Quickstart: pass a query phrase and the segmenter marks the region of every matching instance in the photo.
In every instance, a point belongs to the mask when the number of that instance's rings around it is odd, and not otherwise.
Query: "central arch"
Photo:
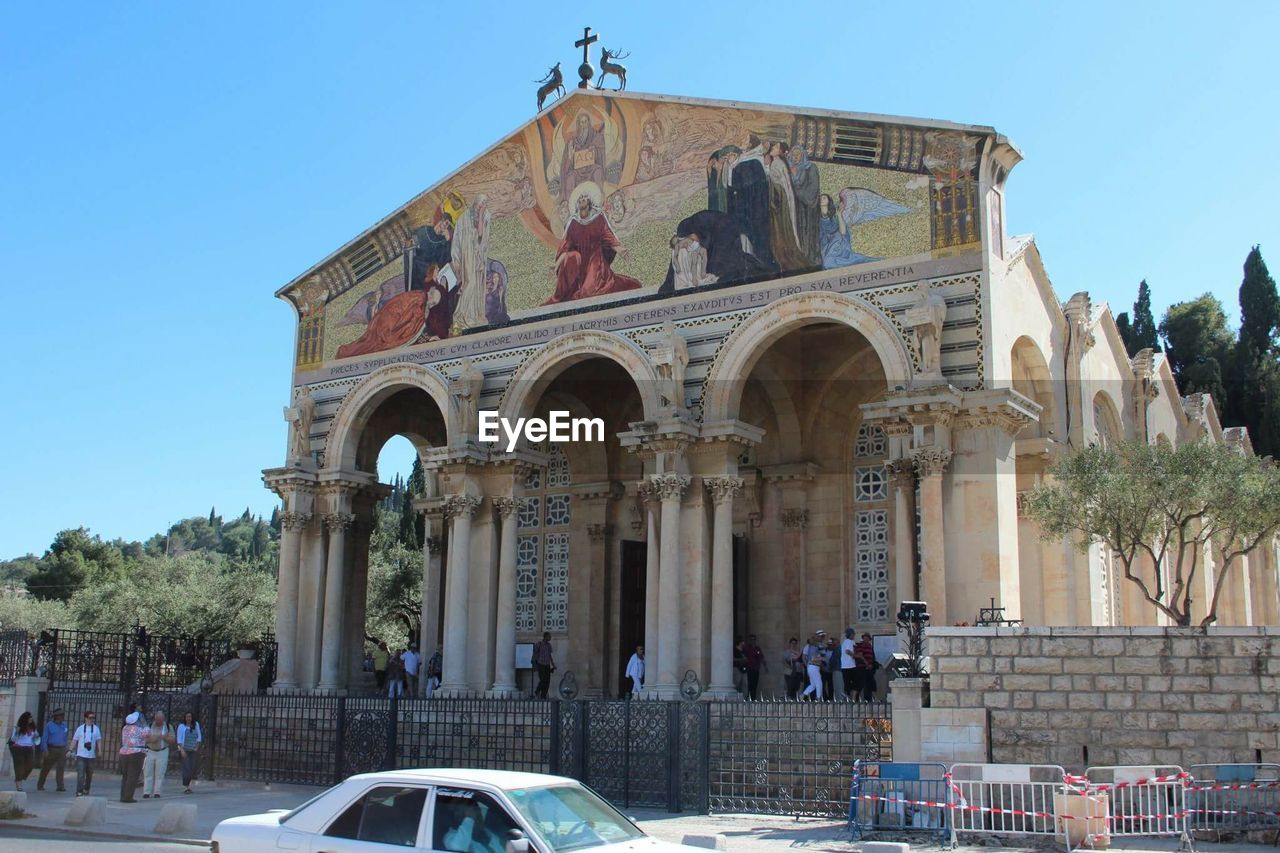
[[[655,418],[660,407],[658,374],[652,361],[643,349],[631,341],[618,335],[594,330],[584,330],[562,336],[540,349],[520,365],[511,379],[499,407],[499,415],[513,421],[517,418],[529,416],[555,378],[575,364],[593,358],[602,358],[618,363],[632,378],[639,391],[646,420]]]
[[[736,418],[746,380],[756,362],[771,344],[795,329],[818,323],[838,323],[849,327],[864,337],[879,357],[883,368],[888,389],[910,385],[912,360],[899,334],[884,313],[865,299],[834,293],[817,292],[798,294],[780,299],[763,308],[734,331],[726,340],[707,376],[703,423],[713,423]]]
[[[456,415],[450,403],[447,380],[438,372],[427,366],[411,364],[397,364],[383,367],[369,374],[344,397],[331,425],[326,451],[327,468],[345,471],[359,471],[359,455],[362,436],[370,419],[383,403],[395,394],[412,390],[424,393],[434,402],[444,423],[447,444],[451,446],[459,432]],[[421,452],[423,441],[409,436]]]

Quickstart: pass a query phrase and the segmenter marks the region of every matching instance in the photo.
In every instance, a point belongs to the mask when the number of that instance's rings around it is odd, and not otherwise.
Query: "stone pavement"
[[[0,839],[20,839],[27,833],[39,831],[64,833],[87,840],[98,839],[163,841],[205,846],[215,825],[225,818],[275,809],[291,809],[323,790],[318,787],[236,782],[198,784],[195,795],[182,795],[179,785],[159,800],[141,800],[132,805],[118,803],[119,777],[103,774],[94,780],[98,793],[107,796],[107,823],[90,831],[72,830],[62,823],[74,798],[70,793],[28,791],[28,811],[34,816],[16,821],[0,821]],[[860,845],[849,842],[843,821],[755,815],[673,815],[658,810],[626,809],[649,835],[678,844],[687,835],[725,835],[728,850],[749,853],[789,850],[842,853],[859,850]],[[195,829],[183,838],[165,837],[152,831],[163,805],[172,802],[193,803],[199,808]],[[1197,842],[1195,848],[1202,853],[1275,853],[1275,846],[1259,844],[1228,844]],[[1062,846],[1049,842],[1020,843],[1013,838],[1010,845],[963,846],[957,849],[971,853],[986,853],[996,850],[1063,850]],[[1177,840],[1146,839],[1112,846],[1127,851],[1177,851]],[[917,850],[938,849],[933,836],[916,836],[911,845]]]

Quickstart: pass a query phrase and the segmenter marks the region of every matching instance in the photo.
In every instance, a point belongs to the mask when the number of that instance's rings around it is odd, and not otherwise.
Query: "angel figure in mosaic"
[[[823,267],[829,269],[877,260],[878,258],[859,253],[853,247],[853,228],[859,224],[909,212],[911,208],[890,200],[870,189],[847,187],[838,192],[838,203],[825,193],[819,197],[819,230]]]

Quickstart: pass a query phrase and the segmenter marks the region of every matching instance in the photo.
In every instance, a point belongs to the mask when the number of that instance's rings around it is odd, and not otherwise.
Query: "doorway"
[[[624,697],[631,691],[631,685],[625,674],[627,665],[636,646],[645,642],[645,616],[647,569],[647,543],[643,541],[624,540],[621,544],[620,610],[618,623],[619,639],[618,695]]]

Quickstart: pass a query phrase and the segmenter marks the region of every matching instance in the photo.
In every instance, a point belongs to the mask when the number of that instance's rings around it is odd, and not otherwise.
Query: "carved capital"
[[[681,501],[690,483],[690,478],[684,475],[676,474],[651,475],[649,482],[657,497],[663,501]]]
[[[912,457],[915,468],[920,477],[939,476],[943,474],[952,457],[951,452],[940,448],[932,447],[927,447],[915,451]]]
[[[899,458],[887,462],[886,466],[895,484],[900,487],[909,488],[913,485],[915,466],[913,460],[909,458]]]
[[[442,539],[438,536],[428,536],[424,544],[424,547],[427,552],[431,554],[435,554],[439,553],[442,545]]]
[[[743,481],[740,477],[716,476],[703,478],[704,485],[711,496],[714,504],[731,503],[741,493],[743,486]]]
[[[518,512],[521,502],[518,498],[506,496],[492,498],[493,509],[496,515],[501,519],[507,519],[512,517]]]
[[[279,517],[282,529],[297,531],[304,529],[309,524],[312,517],[311,513],[289,512],[282,512]]]
[[[332,532],[345,532],[350,529],[355,521],[355,517],[353,513],[339,512],[333,512],[325,515],[323,519],[325,526]]]
[[[469,517],[474,514],[482,502],[482,498],[470,495],[454,494],[445,497],[442,506],[444,516],[449,519],[465,515]]]
[[[799,531],[804,530],[807,526],[809,516],[809,512],[807,508],[801,509],[793,508],[782,510],[780,518],[784,529],[791,531]]]
[[[605,523],[592,523],[587,526],[588,534],[592,542],[603,542],[612,532],[612,525]]]

